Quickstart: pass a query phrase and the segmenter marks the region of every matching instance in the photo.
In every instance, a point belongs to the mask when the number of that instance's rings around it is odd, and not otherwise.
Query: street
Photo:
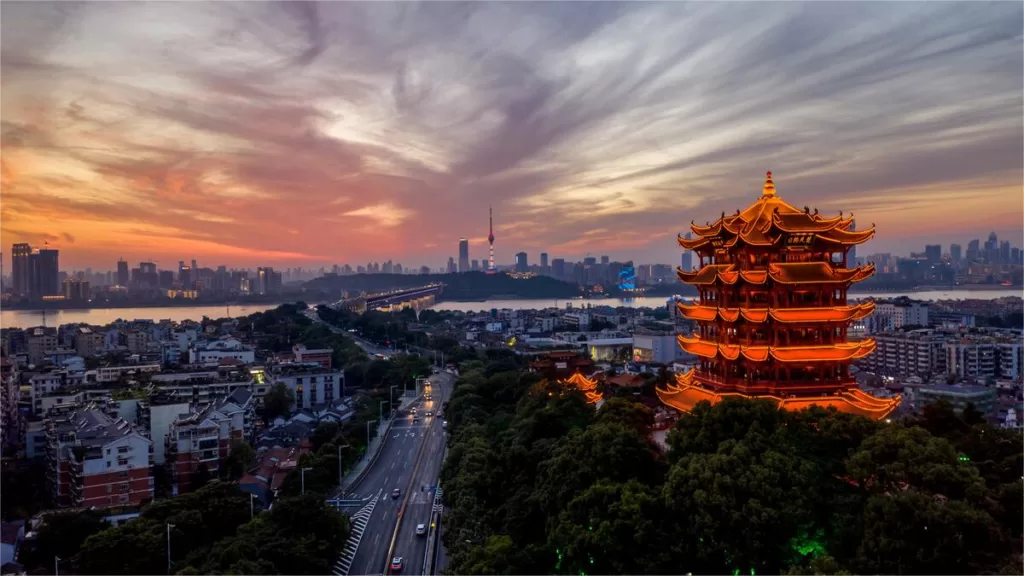
[[[450,395],[454,379],[450,374],[442,373],[431,378],[434,400],[415,403],[420,421],[416,424],[409,415],[396,420],[376,462],[353,492],[347,493],[346,498],[366,499],[383,489],[378,503],[368,521],[361,541],[349,571],[349,575],[385,573],[392,556],[400,556],[404,559],[403,574],[421,574],[427,536],[415,534],[416,525],[429,523],[434,496],[431,490],[437,483],[445,447],[444,431],[439,416],[425,417],[425,411],[436,412],[441,403]],[[401,489],[401,497],[392,499],[392,490]]]

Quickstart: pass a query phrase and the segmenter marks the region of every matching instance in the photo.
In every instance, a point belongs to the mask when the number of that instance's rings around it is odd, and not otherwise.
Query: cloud
[[[1024,9],[1016,3],[502,3],[0,3],[0,63],[4,67],[0,223],[6,238],[22,241],[66,240],[62,263],[108,267],[121,255],[143,258],[156,247],[172,258],[231,258],[229,265],[288,265],[393,259],[407,265],[448,260],[462,235],[471,239],[471,257],[486,257],[487,207],[494,205],[499,262],[522,250],[572,258],[599,252],[634,261],[677,261],[676,231],[752,202],[766,170],[774,170],[781,195],[795,205],[855,213],[874,220],[880,233],[865,250],[906,252],[910,237],[965,242],[992,229],[1019,238],[1021,219],[1024,42],[1019,25]],[[138,242],[112,241],[112,230],[138,236]]]

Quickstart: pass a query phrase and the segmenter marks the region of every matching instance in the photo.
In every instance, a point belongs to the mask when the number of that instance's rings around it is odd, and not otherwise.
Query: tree
[[[253,449],[247,442],[240,440],[236,440],[231,443],[228,456],[222,463],[220,469],[220,474],[222,479],[234,481],[240,479],[253,464],[255,453]]]
[[[111,528],[110,524],[106,523],[99,512],[91,510],[76,512],[60,512],[47,515],[38,533],[34,546],[25,546],[20,555],[20,561],[30,572],[52,569],[54,557],[70,560],[88,538]]]
[[[271,387],[264,396],[263,403],[264,409],[263,411],[265,420],[271,421],[278,417],[290,414],[292,407],[295,402],[295,394],[283,383],[277,383]]]

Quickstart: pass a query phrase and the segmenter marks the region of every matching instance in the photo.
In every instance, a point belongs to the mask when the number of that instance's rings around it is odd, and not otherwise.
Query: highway
[[[441,403],[449,397],[454,381],[453,375],[444,372],[431,377],[433,400],[415,403],[420,422],[415,423],[410,415],[395,421],[375,463],[355,489],[347,494],[346,498],[366,499],[383,489],[378,503],[368,521],[350,570],[349,575],[386,573],[392,556],[400,556],[404,559],[403,574],[422,575],[426,541],[426,535],[417,536],[415,532],[417,524],[428,524],[433,502],[433,494],[429,489],[437,484],[445,448],[444,431],[439,417],[425,417],[425,411],[435,412]],[[392,498],[392,491],[397,488],[402,494],[398,499]]]

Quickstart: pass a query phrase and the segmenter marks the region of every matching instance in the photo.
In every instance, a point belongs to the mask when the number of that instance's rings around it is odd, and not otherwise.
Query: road
[[[427,537],[415,535],[416,525],[428,524],[433,502],[433,494],[429,489],[437,484],[445,447],[444,431],[439,417],[425,417],[427,411],[436,412],[439,405],[449,397],[455,377],[443,372],[431,377],[433,400],[420,402],[415,405],[419,415],[419,423],[414,423],[410,415],[395,421],[375,463],[353,492],[349,492],[345,497],[364,499],[383,489],[381,498],[368,521],[350,570],[348,574],[384,574],[390,561],[389,552],[404,559],[403,573],[409,575],[421,575]],[[397,488],[401,491],[401,496],[393,500],[392,491]]]

